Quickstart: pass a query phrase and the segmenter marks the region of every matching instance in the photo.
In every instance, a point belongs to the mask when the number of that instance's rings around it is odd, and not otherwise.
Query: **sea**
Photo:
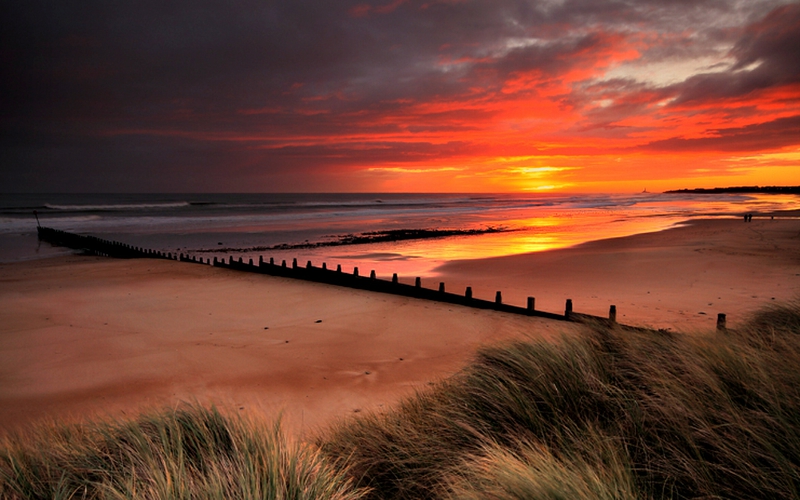
[[[769,214],[777,211],[800,210],[800,195],[742,194],[646,193],[628,194],[272,194],[0,194],[0,263],[46,258],[76,252],[37,240],[36,224],[162,251],[211,258],[275,259],[332,266],[376,271],[380,275],[435,275],[437,266],[453,260],[486,258],[558,249],[596,240],[664,230],[697,218],[742,218],[743,213]],[[462,232],[443,237],[364,243],[363,236],[400,230],[453,231]]]

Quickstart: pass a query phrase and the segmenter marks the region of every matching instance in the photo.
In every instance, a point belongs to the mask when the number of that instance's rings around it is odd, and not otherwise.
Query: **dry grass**
[[[36,428],[33,433],[8,439],[0,452],[0,498],[51,499],[298,499],[325,499],[346,500],[362,498],[364,492],[354,487],[343,474],[346,469],[334,465],[314,448],[307,445],[288,443],[277,425],[270,427],[238,417],[225,417],[215,410],[191,406],[176,410],[144,416],[133,422],[98,423],[86,425]]]
[[[352,458],[351,474],[363,485],[373,488],[375,498],[800,498],[800,305],[766,310],[740,330],[692,336],[666,333],[645,333],[596,328],[583,338],[567,338],[558,343],[524,342],[484,349],[469,368],[434,391],[421,394],[391,414],[357,419],[341,425],[319,443],[329,456]]]

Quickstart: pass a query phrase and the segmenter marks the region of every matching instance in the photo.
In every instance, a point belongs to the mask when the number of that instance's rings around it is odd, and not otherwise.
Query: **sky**
[[[65,1],[27,0],[0,4],[0,86],[0,192],[628,192],[739,185],[800,185],[800,2],[761,0],[250,0],[228,2],[199,0]]]

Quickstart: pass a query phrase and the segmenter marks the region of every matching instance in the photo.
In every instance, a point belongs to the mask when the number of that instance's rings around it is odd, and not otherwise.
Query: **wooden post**
[[[274,258],[272,257],[270,257],[270,262],[269,260],[270,265],[274,265]]]
[[[342,271],[341,265],[339,263],[337,266],[336,272],[341,273]]]
[[[415,287],[420,288],[421,288],[421,279],[420,277],[416,277],[415,280]]]
[[[399,283],[398,282],[398,277],[397,273],[393,273],[392,279],[392,283],[395,284]]]
[[[372,279],[376,279],[376,272],[373,270],[371,270],[370,274],[370,278]]]
[[[295,269],[298,267],[297,260],[298,259],[294,258],[293,259],[292,267]]]
[[[282,260],[282,267],[285,268],[287,267],[286,260]]]
[[[262,266],[264,263],[263,257],[261,254],[259,257],[259,266]]]
[[[239,265],[240,264],[243,264],[243,258],[240,256],[238,260]]]
[[[609,321],[612,323],[616,323],[617,319],[617,313],[616,306],[614,305],[610,305],[609,312]]]
[[[232,265],[234,261],[233,256],[229,256],[229,265]]]
[[[440,282],[439,285],[439,292],[441,293],[445,293],[445,284],[444,282]]]
[[[472,292],[472,288],[469,286],[467,286],[465,292],[465,298],[470,299],[472,299],[473,294]]]
[[[573,310],[573,306],[572,299],[568,299],[566,301],[565,312],[565,316],[568,320]]]
[[[326,262],[323,262],[322,265],[322,270],[327,270],[327,267]]]
[[[311,269],[312,267],[312,263],[310,260],[308,261],[307,262],[306,268],[308,269]]]
[[[501,291],[497,291],[496,293],[495,302],[497,304],[502,304],[502,296]]]
[[[354,267],[353,276],[358,277],[359,275],[358,267]]]
[[[250,265],[248,266],[253,266],[253,260],[254,259],[250,258],[248,264]]]
[[[213,265],[216,266],[217,264],[217,257],[215,256],[213,260]]]
[[[723,313],[719,313],[718,316],[717,320],[716,329],[719,331],[726,331],[726,314]]]
[[[527,297],[527,310],[530,311],[534,311],[535,309],[535,298],[533,297]]]

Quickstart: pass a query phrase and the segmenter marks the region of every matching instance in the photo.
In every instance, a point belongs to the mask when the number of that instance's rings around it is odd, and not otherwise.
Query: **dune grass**
[[[519,341],[482,349],[472,364],[456,376],[403,402],[395,411],[381,415],[362,415],[335,425],[313,443],[289,444],[279,429],[195,406],[142,417],[137,421],[40,428],[0,444],[0,498],[423,498],[468,499],[800,498],[800,303],[763,311],[738,330],[691,335],[589,327],[584,335],[566,337],[557,342]]]
[[[255,421],[222,415],[216,410],[195,405],[143,416],[132,422],[103,422],[83,425],[38,427],[31,433],[10,438],[4,443],[0,452],[0,498],[51,499],[307,499],[355,500],[363,497],[364,491],[353,487],[351,481],[344,476],[345,468],[335,466],[310,445],[288,443],[277,424],[268,428]]]
[[[483,349],[468,369],[434,390],[417,395],[391,414],[366,416],[341,424],[318,443],[329,456],[351,458],[350,474],[362,485],[373,488],[373,498],[800,498],[800,305],[765,310],[740,330],[700,335],[625,331],[596,327],[586,336],[566,338],[557,343],[530,341]]]

